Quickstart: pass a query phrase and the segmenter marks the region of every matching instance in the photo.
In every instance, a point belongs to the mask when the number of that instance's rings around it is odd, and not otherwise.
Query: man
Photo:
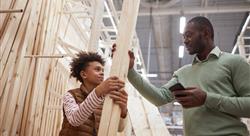
[[[144,80],[133,68],[134,62],[134,57],[132,52],[129,52],[130,59],[130,63],[128,77],[129,80],[136,89],[146,98],[156,106],[160,106],[172,101],[175,99],[183,106],[184,128],[184,132],[186,136],[220,136],[224,135],[229,136],[233,135],[248,136],[249,134],[246,125],[241,122],[240,117],[250,117],[250,66],[244,59],[237,55],[232,55],[228,53],[220,51],[220,49],[214,45],[214,35],[213,26],[207,18],[203,17],[194,17],[188,22],[183,35],[184,39],[184,44],[190,55],[196,55],[192,63],[192,64],[184,66],[175,72],[171,80],[160,88],[158,88]],[[177,83],[181,83],[186,89],[171,92],[168,88]]]

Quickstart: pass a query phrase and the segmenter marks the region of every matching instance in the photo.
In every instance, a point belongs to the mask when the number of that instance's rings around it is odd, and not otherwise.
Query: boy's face
[[[83,69],[84,76],[83,81],[93,85],[96,86],[98,85],[103,81],[104,77],[104,66],[100,63],[96,61],[92,62],[89,62],[88,65],[84,71]]]

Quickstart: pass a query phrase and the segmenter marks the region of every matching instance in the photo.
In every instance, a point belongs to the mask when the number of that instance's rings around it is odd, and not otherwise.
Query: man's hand
[[[112,46],[111,53],[112,51],[111,58],[113,58],[113,55],[116,50],[116,44],[115,42]]]
[[[119,78],[115,76],[112,76],[110,77],[97,86],[95,90],[98,97],[103,96],[110,92],[111,91],[117,91],[121,89],[122,87],[123,89],[125,85],[124,81],[119,80]]]
[[[134,64],[135,57],[133,52],[132,51],[128,51],[129,59],[129,69],[133,68]],[[111,49],[112,52],[111,57],[113,57],[113,55],[116,50],[116,46],[115,42],[112,46],[112,51]]]
[[[184,89],[186,90],[182,90],[174,91],[173,93],[175,97],[175,98],[184,108],[188,108],[197,107],[203,105],[205,103],[206,97],[207,96],[206,92],[205,92],[199,88],[195,87],[191,87],[189,88]]]
[[[110,95],[110,98],[114,100],[114,103],[118,104],[120,106],[121,110],[121,117],[124,118],[127,116],[127,105],[128,95],[124,89],[122,89],[118,91],[111,91],[109,97]]]
[[[133,68],[134,64],[135,57],[133,52],[131,51],[128,52],[129,56],[129,69]]]

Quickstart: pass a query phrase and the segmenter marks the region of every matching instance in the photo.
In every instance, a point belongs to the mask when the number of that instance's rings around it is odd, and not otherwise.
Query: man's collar
[[[210,53],[208,55],[206,59],[202,61],[200,60],[199,59],[197,55],[195,57],[193,60],[192,64],[199,63],[197,62],[202,62],[208,60],[208,58],[212,56],[217,56],[215,57],[219,58],[222,52],[221,51],[219,48],[220,47],[215,46],[217,47],[214,47]]]

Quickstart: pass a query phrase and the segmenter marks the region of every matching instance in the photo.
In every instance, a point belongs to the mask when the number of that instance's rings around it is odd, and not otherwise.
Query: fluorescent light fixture
[[[182,16],[180,18],[180,24],[179,31],[182,35],[183,34],[186,24],[186,17]]]
[[[158,74],[146,74],[146,77],[158,77]]]
[[[183,58],[184,56],[184,47],[185,46],[181,45],[179,47],[179,58]]]

